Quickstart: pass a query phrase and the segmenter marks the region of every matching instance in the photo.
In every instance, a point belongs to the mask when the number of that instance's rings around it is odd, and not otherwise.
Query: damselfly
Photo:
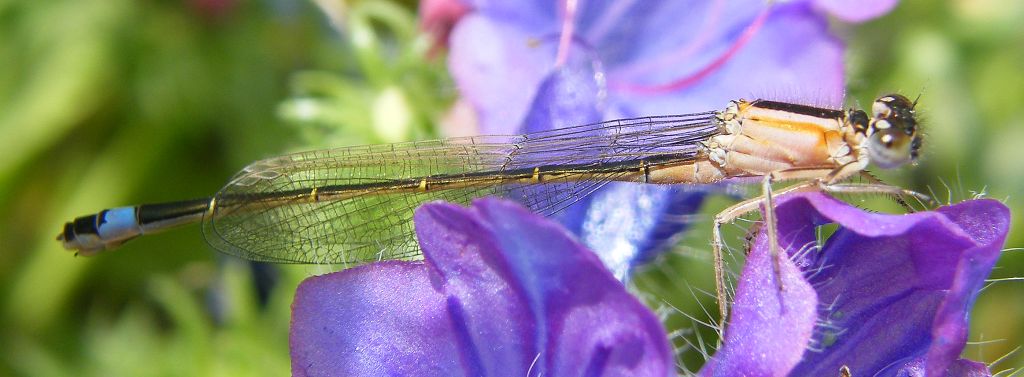
[[[719,299],[725,298],[720,227],[765,204],[765,221],[776,254],[771,182],[793,180],[800,182],[775,193],[817,189],[835,192],[871,192],[921,196],[910,191],[873,181],[863,184],[841,184],[844,180],[864,173],[870,162],[882,168],[894,168],[915,160],[921,143],[914,111],[915,102],[894,93],[874,100],[870,115],[861,109],[838,110],[765,100],[731,102],[724,110],[680,115],[626,119],[513,136],[483,136],[313,151],[260,160],[244,168],[213,197],[185,201],[114,208],[67,222],[57,238],[67,248],[85,256],[111,249],[135,237],[202,220],[207,242],[222,252],[257,261],[354,265],[389,259],[416,259],[419,255],[412,224],[413,210],[421,203],[434,200],[465,203],[473,198],[491,195],[514,197],[536,212],[547,215],[555,214],[607,183],[615,181],[655,184],[709,184],[727,181],[762,180],[763,195],[734,205],[715,217],[713,246]]]

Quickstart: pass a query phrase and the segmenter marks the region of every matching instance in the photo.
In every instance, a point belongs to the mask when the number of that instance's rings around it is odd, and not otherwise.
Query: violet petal
[[[805,353],[802,362],[791,372],[795,375],[832,375],[844,364],[854,372],[896,371],[907,360],[924,357],[924,370],[946,372],[956,361],[966,342],[969,309],[997,258],[1009,227],[1009,211],[995,200],[973,200],[933,211],[902,215],[871,214],[818,193],[782,196],[777,203],[780,245],[794,256],[815,289],[820,303],[819,326],[809,347],[815,351]],[[815,226],[834,222],[841,226],[827,241],[821,251],[806,251],[816,244]]]
[[[917,358],[897,368],[893,367],[883,373],[879,373],[879,375],[891,375],[895,377],[926,377],[931,375],[946,377],[991,377],[992,375],[987,365],[982,363],[964,359],[955,360],[943,373],[926,373],[925,362],[923,358]],[[898,366],[900,363],[894,363]]]
[[[983,363],[964,359],[958,359],[952,363],[945,373],[945,377],[991,377],[992,375],[987,365]]]
[[[725,346],[719,350],[701,371],[702,376],[786,376],[799,363],[812,336],[817,318],[817,297],[812,286],[803,278],[803,273],[789,258],[780,258],[779,269],[784,290],[777,285],[772,258],[763,229],[762,229],[746,261],[736,289],[736,295],[726,333]]]
[[[292,318],[290,334],[290,348],[293,376],[373,376],[393,374],[404,375],[459,375],[463,371],[459,362],[461,352],[451,340],[452,326],[447,320],[443,294],[432,289],[427,269],[422,264],[406,262],[384,262],[350,269],[342,272],[307,278],[298,288],[292,307]]]
[[[752,99],[763,98],[824,106],[841,106],[845,87],[843,43],[829,34],[827,21],[806,6],[799,4],[777,5],[761,28],[732,58],[700,81],[679,90],[658,95],[641,95],[615,90],[615,76],[617,67],[609,66],[609,84],[611,88],[609,98],[610,111],[628,115],[659,115],[722,108],[728,101],[740,98]],[[683,69],[676,67],[653,72],[643,77],[651,83],[659,83],[693,74],[696,68]],[[707,59],[718,54],[707,53]]]
[[[624,81],[635,84],[657,84],[693,75],[735,44],[739,34],[755,20],[764,3],[739,1],[714,2],[616,2],[612,4],[583,2],[576,43],[593,49],[593,56],[608,72],[610,104],[605,118],[644,115],[674,114],[719,108],[730,99],[764,97],[779,100],[791,100],[822,105],[839,105],[843,92],[842,44],[828,34],[826,20],[804,3],[775,5],[763,27],[728,62],[708,76],[685,89],[650,95],[618,90],[616,85]],[[480,113],[483,133],[515,133],[537,88],[553,67],[560,27],[554,3],[514,6],[484,2],[473,15],[458,25],[453,36],[450,67],[464,97],[469,98]],[[696,36],[690,30],[713,18],[715,23]],[[642,18],[644,23],[630,22]],[[549,20],[541,25],[536,20]],[[496,7],[501,11],[487,10]]]
[[[792,370],[773,370],[772,374],[813,375],[835,375],[842,366],[848,366],[854,374],[895,375],[968,375],[984,375],[988,371],[975,363],[958,358],[966,342],[970,307],[997,259],[1009,228],[1009,212],[1005,206],[995,200],[973,200],[927,212],[899,215],[868,213],[819,193],[804,193],[780,197],[776,203],[781,246],[803,271],[819,302],[817,324],[812,340],[803,347],[782,346],[742,351],[747,356],[771,355],[775,358],[794,350],[804,353],[801,360]],[[741,311],[749,303],[744,295],[745,286],[741,284],[728,329],[726,346],[716,355],[704,374],[721,373],[721,365],[734,365],[725,359],[746,344],[735,344],[734,337],[760,336],[764,331],[755,324],[748,325]],[[821,250],[816,250],[816,226],[836,222],[840,227],[825,243]],[[801,305],[804,298],[790,298],[789,284],[783,292],[767,287],[769,293],[781,294],[789,305]],[[763,231],[747,264],[756,263],[765,246]],[[780,320],[772,319],[759,325],[771,330]],[[745,366],[741,373],[761,374],[748,368],[756,366]],[[790,262],[783,259],[784,279]],[[802,327],[793,327],[794,334],[803,334]],[[749,281],[746,270],[740,281]],[[752,334],[743,334],[743,328],[749,329]],[[780,344],[789,338],[776,338]]]
[[[607,268],[621,281],[628,280],[634,267],[652,260],[678,240],[676,236],[689,227],[690,223],[685,218],[698,212],[709,190],[686,186],[642,185],[626,183],[610,183],[597,192],[588,196],[555,218],[578,237],[583,243],[596,252]]]
[[[426,204],[416,212],[415,223],[427,263],[383,262],[308,279],[299,287],[293,307],[291,342],[294,375],[520,375],[524,376],[561,375],[583,371],[588,375],[671,375],[673,356],[666,335],[658,319],[606,271],[594,254],[575,241],[561,227],[511,202],[484,198],[468,208],[442,203]]]
[[[519,357],[538,358],[530,371],[531,375],[564,375],[585,369],[597,375],[667,375],[673,371],[671,350],[661,324],[651,312],[626,291],[604,268],[594,254],[572,239],[565,230],[513,203],[494,199],[476,200],[472,208],[443,204],[426,205],[417,212],[417,228],[427,260],[445,279],[449,303],[460,307],[465,319],[465,334],[484,356],[491,347],[505,347],[494,339],[506,339],[486,335],[500,333],[508,321],[532,321],[533,327],[515,326],[525,351]],[[525,369],[520,373],[504,364],[489,364],[483,356],[485,370],[507,375],[526,375]],[[527,312],[506,317],[506,306]],[[480,258],[476,263],[455,262],[466,258]]]
[[[542,81],[533,99],[523,123],[518,132],[529,133],[601,122],[603,95],[606,89],[600,78],[604,76],[599,63],[591,59],[573,59],[567,66],[553,71]],[[565,156],[564,150],[560,156]],[[573,50],[585,50],[581,48]]]
[[[800,374],[827,373],[847,364],[853,370],[878,371],[900,359],[925,356],[925,371],[944,371],[957,359],[967,340],[969,309],[999,255],[1009,224],[1009,213],[1005,206],[995,200],[973,200],[933,211],[904,215],[869,214],[819,194],[795,197],[789,201],[793,207],[788,218],[783,218],[780,210],[779,231],[790,245],[805,245],[814,241],[813,228],[807,223],[838,222],[842,227],[827,242],[822,252],[810,254],[801,262],[818,269],[811,279],[824,306],[821,320],[826,326],[815,336],[819,352],[809,353],[793,373]]]
[[[554,45],[550,43],[536,43],[533,31],[520,29],[517,25],[488,18],[478,12],[463,17],[455,27],[450,37],[449,69],[456,80],[461,95],[476,107],[480,124],[479,131],[484,134],[517,134],[523,120],[542,80],[549,72],[554,60]]]

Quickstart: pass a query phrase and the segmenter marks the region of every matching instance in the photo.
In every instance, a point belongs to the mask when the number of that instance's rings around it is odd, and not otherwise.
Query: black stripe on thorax
[[[844,117],[844,112],[841,110],[828,109],[804,105],[766,100],[757,100],[751,104],[752,106],[765,109],[789,112],[804,115],[828,119],[836,119]]]

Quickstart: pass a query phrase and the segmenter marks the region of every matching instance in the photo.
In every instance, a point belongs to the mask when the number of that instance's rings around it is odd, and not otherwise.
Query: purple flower
[[[826,18],[818,9],[833,11],[839,18],[861,20],[884,13],[895,5],[893,0],[860,1],[854,6],[844,6],[834,1],[794,1],[768,8],[766,2],[757,0],[701,1],[519,1],[432,1],[432,3],[458,3],[473,10],[467,14],[444,21],[458,20],[449,41],[451,47],[450,68],[462,93],[479,111],[482,134],[509,134],[533,127],[548,128],[574,124],[589,117],[578,112],[590,112],[599,119],[628,116],[674,114],[715,109],[736,98],[768,96],[837,105],[843,94],[843,45],[828,33]],[[525,121],[536,105],[546,105],[554,115],[548,124],[535,125]],[[568,92],[551,93],[552,86],[571,88]],[[573,81],[565,86],[549,83],[568,79]],[[543,97],[554,94],[569,94],[571,98]],[[597,89],[571,93],[573,87]],[[431,17],[423,23],[441,23]]]
[[[870,214],[821,194],[799,194],[779,198],[777,209],[780,245],[791,258],[783,258],[781,268],[784,291],[776,287],[764,232],[759,236],[742,272],[724,346],[704,368],[702,375],[761,375],[836,376],[841,366],[848,366],[854,375],[901,376],[971,376],[990,375],[985,365],[958,358],[967,340],[969,310],[998,257],[1009,228],[1009,212],[1005,206],[995,200],[973,200],[931,211],[904,215]],[[818,251],[816,247],[816,226],[836,222],[840,227]]]
[[[853,7],[826,0],[789,2],[768,7],[768,2],[755,0],[685,1],[548,1],[435,0],[430,3],[456,3],[471,11],[447,18],[428,16],[424,24],[455,23],[450,39],[450,67],[464,100],[476,109],[480,134],[515,134],[626,117],[687,113],[719,109],[731,99],[761,97],[838,106],[844,93],[843,45],[828,33],[827,17],[820,10],[833,11],[842,19],[861,20],[883,13],[895,5],[893,0],[864,1]],[[557,218],[599,254],[615,275],[624,278],[632,265],[651,259],[670,236],[684,229],[687,223],[673,220],[698,210],[707,188],[660,187],[613,183],[582,200]]]
[[[510,202],[483,198],[468,208],[442,203],[426,204],[415,214],[416,230],[426,258],[424,262],[382,262],[308,279],[300,285],[294,302],[291,335],[292,369],[295,376],[329,375],[366,376],[394,375],[481,376],[641,375],[662,376],[673,374],[673,355],[664,330],[658,319],[615,280],[593,253],[575,241],[562,228]]]
[[[384,262],[308,279],[299,288],[293,308],[291,344],[294,375],[563,375],[568,371],[599,375],[669,375],[673,367],[667,336],[656,317],[622,288],[589,251],[571,238],[562,228],[507,202],[484,198],[469,209],[441,203],[426,205],[416,213],[416,226],[426,262]],[[900,215],[869,214],[820,193],[781,196],[776,204],[781,247],[790,255],[780,265],[784,289],[778,289],[763,231],[756,240],[741,275],[725,344],[700,373],[709,376],[756,375],[837,375],[844,365],[858,375],[903,376],[989,376],[986,365],[958,358],[967,340],[968,312],[998,256],[1009,227],[1009,210],[996,200],[974,200],[928,212]],[[836,222],[840,228],[818,249],[815,227]]]

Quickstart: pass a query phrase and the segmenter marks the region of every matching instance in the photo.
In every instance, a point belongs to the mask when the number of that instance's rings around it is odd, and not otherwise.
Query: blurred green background
[[[0,0],[0,222],[0,375],[64,376],[287,375],[289,371],[287,337],[290,303],[295,286],[307,275],[329,272],[329,267],[293,266],[277,269],[258,268],[209,251],[197,226],[133,241],[118,252],[91,258],[74,258],[53,239],[65,220],[110,206],[210,196],[237,170],[253,160],[295,150],[435,137],[437,125],[457,95],[441,58],[428,59],[429,40],[416,31],[416,3],[381,1],[303,1],[182,0],[148,1],[108,0],[20,1]],[[981,193],[1006,201],[1017,215],[1024,209],[1024,170],[1019,163],[1024,134],[1024,4],[1015,0],[964,0],[944,2],[904,1],[894,12],[878,20],[853,27],[837,25],[836,32],[849,38],[850,97],[862,103],[892,89],[920,97],[927,136],[922,166],[883,175],[889,181],[956,201]],[[975,308],[967,357],[992,362],[1024,343],[1024,282],[1000,282],[985,289]],[[1005,253],[993,278],[1024,277],[1024,252]],[[688,279],[710,279],[705,263],[677,270]],[[1016,353],[993,370],[1024,366],[1024,355]],[[1017,217],[1007,247],[1024,245]],[[262,291],[254,282],[253,275],[269,276],[278,283]],[[699,226],[688,238],[706,243],[706,226]],[[727,202],[723,199],[710,203],[708,214]]]

